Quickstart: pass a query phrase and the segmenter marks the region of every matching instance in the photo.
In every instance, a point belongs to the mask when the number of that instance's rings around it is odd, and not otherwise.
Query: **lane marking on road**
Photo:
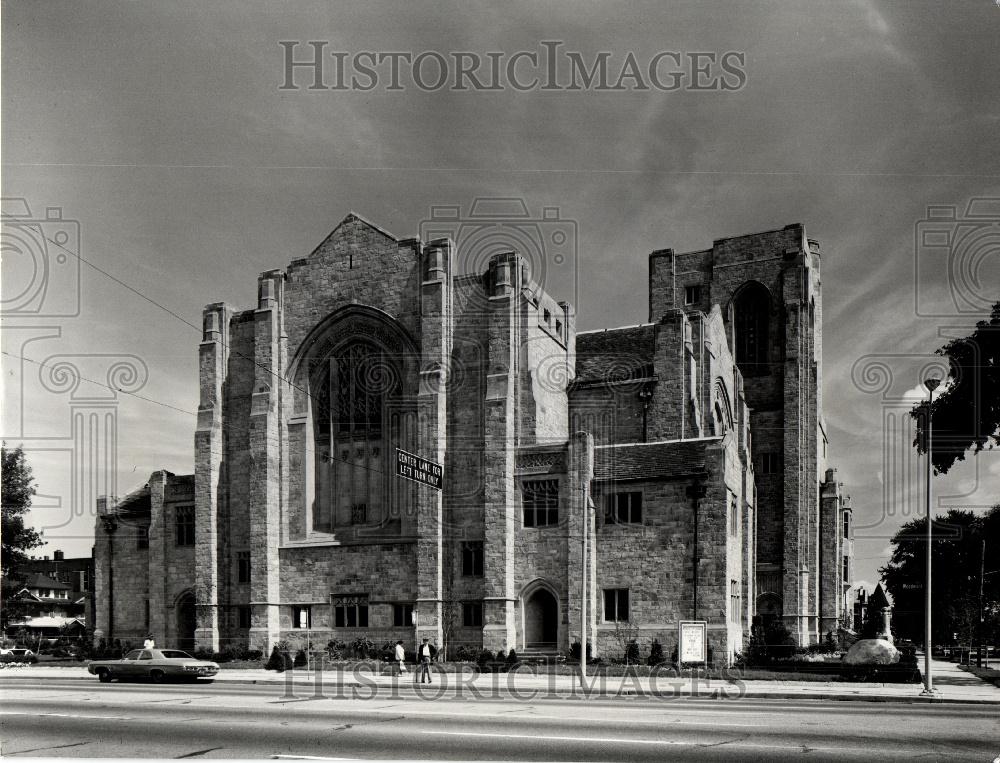
[[[567,742],[656,745],[696,747],[716,746],[725,745],[730,747],[775,750],[786,750],[802,752],[871,752],[871,747],[822,747],[810,745],[773,745],[742,742],[738,739],[719,743],[691,742],[679,740],[655,740],[612,737],[600,737],[512,734],[477,732],[457,732],[424,730],[419,733],[427,735],[455,736]],[[894,752],[906,752],[894,748]],[[915,756],[919,751],[911,751]]]
[[[12,716],[51,717],[81,719],[116,720],[137,720],[133,717],[99,715],[92,715],[61,713],[35,712],[0,711],[0,716]]]

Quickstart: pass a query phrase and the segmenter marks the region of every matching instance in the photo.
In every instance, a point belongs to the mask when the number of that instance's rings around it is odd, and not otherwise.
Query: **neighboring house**
[[[586,580],[586,625],[595,655],[617,649],[622,627],[635,630],[645,650],[655,637],[670,655],[680,620],[706,620],[713,657],[722,662],[741,649],[753,617],[781,619],[803,645],[840,626],[850,565],[850,506],[830,465],[822,413],[822,310],[819,245],[798,225],[716,241],[700,252],[650,254],[646,324],[577,332],[574,308],[545,292],[575,255],[565,231],[547,220],[526,228],[519,252],[493,242],[480,253],[446,239],[399,239],[352,213],[310,255],[259,275],[257,305],[242,311],[218,302],[204,308],[193,476],[159,471],[122,500],[99,499],[95,551],[98,637],[139,639],[148,632],[165,645],[215,650],[232,644],[265,648],[283,638],[303,646],[366,637],[381,642],[426,637],[490,649],[567,651],[580,634]],[[426,474],[406,452],[443,466],[441,474]],[[424,485],[396,475],[420,473]]]
[[[94,600],[94,563],[93,556],[67,558],[63,551],[56,549],[51,557],[31,558],[20,566],[19,573],[22,579],[30,578],[34,574],[41,574],[68,586],[68,598],[80,608],[72,610],[74,615],[83,619],[86,627],[93,628],[95,615]]]
[[[23,618],[8,624],[8,634],[19,631],[27,631],[34,637],[56,638],[67,633],[63,629],[69,625],[69,635],[80,635],[86,626],[86,597],[74,592],[69,584],[40,573],[35,573],[28,576],[21,586],[13,595],[24,610]]]

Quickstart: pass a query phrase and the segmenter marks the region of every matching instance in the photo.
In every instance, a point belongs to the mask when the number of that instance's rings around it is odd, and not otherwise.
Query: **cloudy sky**
[[[674,2],[493,3],[3,2],[2,150],[4,214],[25,203],[49,239],[46,271],[18,251],[4,252],[4,438],[11,443],[27,439],[43,496],[32,515],[53,548],[87,554],[93,527],[92,507],[74,507],[72,496],[92,488],[73,484],[72,454],[87,450],[74,441],[96,411],[118,417],[118,493],[137,488],[157,468],[192,471],[201,308],[211,301],[253,306],[257,274],[307,254],[352,209],[400,236],[416,235],[433,205],[469,205],[477,197],[519,197],[535,213],[548,206],[578,224],[576,278],[552,286],[578,306],[580,330],[645,322],[647,254],[656,248],[702,249],[718,238],[800,222],[822,244],[825,412],[833,460],[857,510],[857,577],[873,580],[893,530],[919,506],[901,415],[914,399],[921,372],[948,335],[967,333],[989,299],[1000,294],[996,203],[1000,193],[1000,7],[992,0]],[[641,89],[630,79],[624,89],[423,90],[406,79],[401,90],[375,89],[310,90],[311,74],[296,70],[295,89],[281,90],[286,75],[281,41],[297,41],[296,58],[308,57],[307,41],[324,41],[324,52],[436,52],[440,54],[543,52],[542,41],[558,41],[590,63],[603,50],[615,77],[630,53],[642,67],[661,53],[743,53],[745,81],[738,90],[692,89],[689,75],[677,90]],[[987,506],[998,501],[1000,458],[985,453],[958,466],[935,486],[945,506]],[[59,363],[73,362],[85,378],[104,383],[110,366],[125,361],[146,370],[116,401],[98,384],[60,385]],[[79,221],[80,257],[58,258],[55,236],[73,249],[77,229],[65,221]],[[928,223],[928,206],[956,208],[955,219]]]

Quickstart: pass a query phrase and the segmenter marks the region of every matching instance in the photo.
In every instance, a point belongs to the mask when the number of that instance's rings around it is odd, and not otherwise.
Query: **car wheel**
[[[100,668],[96,671],[100,682],[104,683],[108,683],[112,681],[112,676],[110,672],[107,668]]]
[[[150,672],[150,676],[151,680],[155,683],[163,683],[165,679],[165,675],[163,671],[154,669]]]

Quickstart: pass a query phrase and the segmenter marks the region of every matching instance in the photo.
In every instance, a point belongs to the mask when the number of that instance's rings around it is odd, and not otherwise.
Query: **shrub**
[[[282,672],[291,667],[291,661],[287,651],[282,651],[279,647],[280,642],[273,647],[272,652],[265,666],[265,670],[274,670],[278,672]]]
[[[308,660],[306,654],[304,650],[300,648],[296,653],[294,658],[293,667],[306,667],[308,664]]]
[[[516,667],[519,663],[519,659],[515,649],[512,648],[507,655],[506,659],[506,663],[509,668]]]
[[[838,641],[833,632],[829,630],[824,639],[825,652],[831,654],[839,651],[839,646]]]
[[[479,656],[475,659],[480,672],[490,672],[490,665],[494,660],[494,654],[489,650],[484,649],[479,652]]]
[[[246,644],[229,644],[224,647],[220,653],[217,653],[215,661],[219,662],[240,661],[255,661],[260,660],[263,654],[261,650],[255,649],[250,649]]]
[[[663,664],[666,660],[663,650],[662,644],[656,639],[654,639],[650,649],[650,654],[646,662],[651,666]]]
[[[633,639],[628,642],[625,648],[624,655],[624,660],[626,665],[638,665],[641,659],[640,649],[638,643]]]
[[[496,662],[501,663],[506,663],[506,652],[502,649],[497,651],[495,658]]]
[[[463,644],[454,649],[453,659],[457,661],[470,662],[475,662],[477,659],[479,654],[479,650],[472,646],[467,644]]]
[[[786,659],[792,657],[797,648],[791,633],[783,623],[777,622],[771,622],[764,630],[764,640],[766,655],[769,660],[778,659]]]
[[[337,640],[331,640],[326,645],[325,650],[329,659],[334,660],[342,660],[347,649],[347,645],[343,641]]]
[[[352,649],[357,659],[366,659],[372,657],[377,657],[377,647],[375,643],[372,639],[365,637],[358,637],[352,643]]]
[[[581,658],[581,645],[579,641],[576,641],[571,644],[570,651],[570,657],[571,661],[579,662]],[[592,644],[588,640],[587,649],[587,661],[590,662],[592,658]]]

